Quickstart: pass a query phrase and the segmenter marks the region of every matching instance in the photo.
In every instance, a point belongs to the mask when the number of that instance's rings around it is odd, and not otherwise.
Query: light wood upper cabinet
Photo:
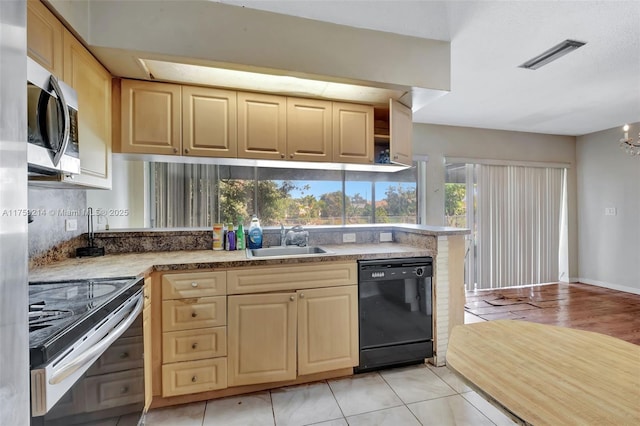
[[[121,136],[119,152],[130,153],[149,153],[175,155],[181,153],[181,135],[182,131],[181,106],[181,86],[173,84],[132,80],[122,80],[121,87]]]
[[[228,296],[228,386],[236,386],[296,379],[296,315],[297,297],[295,292],[285,293],[261,294],[232,296]]]
[[[112,142],[111,121],[112,117],[111,94],[111,75],[69,31],[64,30],[64,69],[63,80],[77,91],[79,109],[78,116],[79,147],[80,151],[81,174],[64,180],[90,187],[112,189]]]
[[[189,86],[182,86],[183,139],[183,154],[185,155],[233,158],[237,157],[237,92],[232,91]]]
[[[359,362],[358,329],[358,300],[357,285],[350,286],[303,290],[297,291],[298,299],[298,374],[303,375],[357,366]]]
[[[413,161],[412,138],[413,129],[412,124],[412,113],[411,109],[392,99],[390,101],[389,121],[390,133],[390,161],[393,163],[411,166]]]
[[[287,102],[287,158],[300,161],[321,161],[328,162],[332,161],[332,102],[319,100],[288,97]]]
[[[373,139],[374,121],[374,110],[372,106],[365,105],[333,102],[333,162],[373,164],[373,160],[374,138]]]
[[[63,76],[63,32],[64,28],[60,21],[38,0],[29,0],[27,3],[27,52],[29,56],[53,74],[59,77]]]
[[[245,158],[281,160],[286,158],[286,125],[287,119],[286,112],[286,97],[273,95],[253,93],[238,92],[238,158]]]

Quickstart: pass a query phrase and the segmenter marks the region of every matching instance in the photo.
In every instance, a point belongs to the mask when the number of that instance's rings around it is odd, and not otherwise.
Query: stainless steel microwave
[[[78,99],[75,90],[57,78],[31,58],[27,58],[28,151],[28,165],[29,175],[71,175],[80,173],[80,166],[78,136]]]

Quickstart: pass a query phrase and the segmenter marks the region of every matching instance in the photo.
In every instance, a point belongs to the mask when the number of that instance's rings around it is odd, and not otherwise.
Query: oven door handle
[[[50,379],[49,384],[54,385],[61,382],[67,377],[89,362],[93,362],[93,358],[103,352],[119,337],[124,333],[135,320],[142,310],[143,304],[143,299],[141,293],[138,297],[138,301],[128,317],[111,330],[105,334],[105,336],[101,341],[54,373]]]

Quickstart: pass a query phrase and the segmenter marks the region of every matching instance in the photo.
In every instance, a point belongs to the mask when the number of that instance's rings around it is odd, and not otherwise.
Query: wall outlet
[[[343,235],[343,243],[355,243],[356,241],[356,234],[354,233],[346,233],[344,234]]]
[[[617,209],[614,207],[608,207],[610,208],[605,208],[605,215],[608,216],[616,216],[617,214]]]
[[[392,233],[390,232],[381,232],[379,238],[380,242],[392,242]]]
[[[77,219],[65,219],[65,230],[68,231],[73,231],[77,230]]]

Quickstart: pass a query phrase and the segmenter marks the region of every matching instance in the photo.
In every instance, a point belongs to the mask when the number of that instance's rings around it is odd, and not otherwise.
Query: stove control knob
[[[420,267],[416,268],[415,272],[418,277],[422,277],[424,274],[424,268]]]
[[[196,287],[198,287],[198,283],[196,282],[191,282],[191,286],[195,288]]]

